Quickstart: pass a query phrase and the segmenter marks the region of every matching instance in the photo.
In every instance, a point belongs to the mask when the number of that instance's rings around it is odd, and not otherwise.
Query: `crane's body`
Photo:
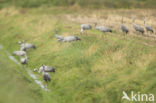
[[[88,24],[81,24],[80,28],[81,26],[81,31],[79,32],[83,33],[85,31],[83,30],[88,30],[92,29],[92,26]]]
[[[105,32],[112,32],[112,29],[104,26],[97,26],[97,23],[93,23],[95,24],[95,29],[100,31],[104,33]]]
[[[122,32],[126,33],[126,35],[129,31],[127,27],[123,24],[123,18],[122,16],[121,24],[121,28]]]
[[[146,24],[146,19],[144,19],[144,26],[147,32],[149,31],[149,32],[153,33],[154,32],[152,28],[153,27],[151,27],[147,25]]]
[[[55,70],[52,66],[48,66],[42,65],[39,69],[39,73],[44,71],[47,72],[55,72]]]
[[[134,17],[132,21],[133,27],[134,29],[139,32],[143,34],[145,33],[143,32],[145,32],[143,28],[138,25],[134,23]]]
[[[13,55],[20,56],[26,56],[26,52],[24,51],[15,51],[14,50]]]
[[[42,73],[43,80],[46,82],[50,82],[51,81],[51,77],[50,77],[49,73],[45,72],[44,70]]]
[[[23,44],[20,40],[18,43],[21,47],[20,51],[21,50],[22,51],[26,51],[32,48],[35,49],[36,49],[35,45],[30,43],[25,43],[23,40]]]

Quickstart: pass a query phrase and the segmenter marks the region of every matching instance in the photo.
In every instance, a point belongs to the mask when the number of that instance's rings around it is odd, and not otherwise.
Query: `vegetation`
[[[42,64],[55,66],[56,74],[51,73],[52,81],[47,85],[51,92],[45,92],[39,89],[26,74],[26,73],[10,61],[0,53],[0,63],[2,70],[0,74],[5,74],[8,78],[8,82],[15,83],[16,80],[9,80],[12,78],[7,74],[11,74],[21,79],[16,83],[21,86],[19,91],[16,86],[14,95],[22,91],[25,93],[19,97],[33,102],[34,103],[42,100],[42,103],[122,103],[130,103],[126,101],[121,100],[123,90],[129,93],[133,90],[134,91],[144,93],[156,93],[155,85],[156,85],[155,77],[156,73],[156,45],[155,38],[138,36],[134,32],[130,32],[125,38],[119,29],[121,19],[121,15],[127,16],[124,20],[131,30],[131,20],[130,15],[136,15],[136,23],[143,25],[142,18],[144,14],[143,10],[111,10],[111,14],[109,10],[103,10],[99,11],[86,9],[85,11],[81,9],[79,10],[75,9],[75,10],[63,8],[49,8],[41,7],[39,8],[23,9],[11,7],[9,8],[4,8],[0,10],[0,44],[4,45],[6,50],[7,50],[11,53],[14,51],[19,49],[17,42],[19,40],[25,40],[28,42],[34,43],[38,49],[29,51],[28,54],[29,64],[23,68],[28,67],[32,70],[41,66]],[[115,29],[112,34],[108,33],[102,38],[101,33],[95,30],[89,31],[83,35],[80,34],[80,23],[87,22],[92,24],[95,19],[101,23],[104,20],[105,25],[112,27]],[[78,35],[82,40],[77,42],[67,43],[60,43],[55,39],[54,31],[57,27],[60,35]],[[150,16],[149,23],[153,26],[155,26],[154,22],[156,20],[154,16],[156,11],[151,11],[145,14]],[[6,87],[4,90],[0,88],[0,92],[11,95],[9,91],[10,87],[8,83],[1,86],[1,88]],[[36,73],[40,80],[42,80],[41,75]],[[31,95],[28,94],[32,94],[36,97],[29,99]],[[30,91],[26,88],[32,88]],[[4,80],[0,80],[0,82],[4,82]],[[3,99],[1,95],[0,101]],[[17,96],[12,98],[18,98]],[[149,36],[154,36],[154,34]],[[18,101],[13,102],[18,103]]]
[[[42,103],[41,93],[40,92],[39,93],[40,89],[34,82],[27,74],[23,69],[10,60],[9,59],[7,55],[5,55],[6,50],[1,50],[0,48],[0,68],[1,72],[0,73],[0,103],[33,103]]]
[[[52,6],[78,6],[88,8],[88,7],[91,8],[135,8],[133,7],[138,8],[155,8],[156,2],[155,0],[60,0],[62,1],[56,0],[0,0],[0,7],[11,5],[23,7],[32,7],[47,6],[51,7]]]

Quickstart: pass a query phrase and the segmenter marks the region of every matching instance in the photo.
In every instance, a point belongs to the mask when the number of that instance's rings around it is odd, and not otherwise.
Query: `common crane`
[[[112,29],[108,27],[102,26],[97,26],[97,23],[95,23],[95,28],[100,31],[104,33],[105,32],[112,32]]]
[[[23,58],[21,58],[21,64],[27,64],[28,62],[28,57],[26,56]]]
[[[92,29],[92,26],[88,24],[81,24],[80,28],[81,26],[81,34],[85,31],[83,30],[88,30]]]
[[[154,32],[152,28],[150,26],[146,25],[146,19],[144,17],[144,26],[148,34],[148,32],[149,30],[152,34]]]
[[[14,50],[13,55],[20,56],[26,56],[26,52],[24,51],[15,51]]]
[[[31,48],[36,49],[36,46],[35,45],[30,43],[25,43],[23,40],[23,44],[20,40],[18,43],[21,47],[21,49],[19,50],[25,51],[29,50]]]
[[[122,16],[121,24],[121,28],[122,32],[126,33],[126,35],[129,31],[125,25],[123,23],[123,18]]]
[[[45,72],[44,70],[42,73],[43,80],[46,82],[50,82],[51,81],[51,77],[50,77],[49,73]]]
[[[55,30],[55,35],[58,41],[63,42],[69,42],[74,41],[81,40],[79,37],[75,36],[64,36],[58,35],[57,30]]]
[[[144,34],[144,29],[138,25],[134,23],[134,19],[135,21],[134,17],[132,20],[133,28],[137,31],[143,34]]]
[[[47,72],[55,72],[55,70],[52,66],[48,66],[42,65],[39,69],[38,71],[39,73],[44,71]]]

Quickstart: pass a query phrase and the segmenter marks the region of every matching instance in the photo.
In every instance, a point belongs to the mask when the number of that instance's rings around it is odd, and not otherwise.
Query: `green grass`
[[[24,69],[20,67],[13,62],[9,59],[5,52],[5,50],[0,50],[0,71],[1,69],[0,76],[0,102],[3,103],[29,103],[42,103],[42,99],[40,91],[41,91],[39,86],[37,86],[34,82],[27,74]]]
[[[67,7],[72,6],[76,7],[91,8],[155,8],[156,2],[155,0],[108,0],[110,1],[106,0],[84,0],[86,1],[82,0],[60,0],[62,1],[56,0],[21,0],[23,1],[19,0],[1,0],[0,3],[0,8],[12,5],[20,7],[25,7],[30,8],[44,6],[50,7],[53,6],[62,6]]]
[[[38,48],[35,50],[31,50],[28,52],[29,62],[28,67],[32,70],[39,67],[43,64],[52,66],[56,68],[56,73],[51,73],[52,81],[48,85],[52,92],[44,92],[38,89],[40,88],[31,87],[36,90],[31,92],[38,94],[36,98],[40,98],[43,102],[41,103],[122,103],[130,103],[127,101],[121,101],[122,93],[123,90],[129,93],[133,90],[134,91],[144,93],[156,93],[155,85],[156,83],[155,79],[156,71],[156,47],[155,42],[152,42],[152,40],[137,36],[129,35],[125,38],[119,31],[116,31],[111,34],[106,34],[105,38],[101,38],[101,33],[94,30],[88,31],[88,33],[83,35],[79,34],[80,29],[78,23],[66,20],[65,15],[68,14],[75,15],[74,11],[70,10],[66,10],[63,13],[62,9],[48,8],[45,11],[43,8],[33,9],[27,9],[25,13],[21,12],[21,9],[13,8],[8,8],[8,10],[4,9],[0,10],[0,44],[3,44],[7,50],[11,53],[14,51],[19,49],[17,42],[19,40],[25,40],[28,42],[34,43]],[[67,43],[61,43],[57,42],[53,32],[55,28],[59,29],[59,34],[64,35],[75,35],[79,36],[82,40],[77,42]],[[6,60],[3,64],[13,63],[6,59]],[[23,75],[27,74],[20,69],[19,74],[22,73]],[[144,42],[153,45],[151,46],[143,45]],[[42,81],[41,74],[36,74]],[[32,99],[31,97],[32,101],[38,102],[38,99]],[[5,65],[1,65],[4,70]],[[27,96],[27,93],[22,94]],[[26,78],[30,78],[27,75]],[[8,68],[13,68],[9,66]]]

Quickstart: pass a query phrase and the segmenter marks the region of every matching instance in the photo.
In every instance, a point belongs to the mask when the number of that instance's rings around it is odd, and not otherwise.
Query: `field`
[[[132,27],[132,17],[135,17],[135,23],[144,26],[143,20],[145,16],[147,21],[146,23],[151,26],[156,30],[156,14],[155,9],[130,9],[132,10],[124,9],[87,9],[59,7],[55,7],[23,8],[9,7],[0,9],[0,44],[2,45],[11,53],[16,50],[20,50],[17,41],[22,40],[35,44],[37,48],[36,50],[30,50],[28,53],[29,64],[20,68],[15,64],[7,59],[7,57],[1,53],[0,63],[2,71],[0,78],[2,78],[10,73],[20,78],[19,84],[21,91],[15,89],[12,93],[16,94],[19,92],[24,92],[24,94],[13,98],[22,98],[23,101],[31,103],[82,103],[131,103],[126,100],[121,100],[123,90],[129,93],[132,91],[144,93],[156,93],[156,83],[155,79],[156,71],[156,33],[151,34],[147,33],[143,36],[136,32]],[[52,80],[48,85],[50,92],[45,92],[28,76],[24,70],[24,68],[29,68],[33,71],[34,68],[39,68],[42,64],[54,66],[57,72],[51,74]],[[54,32],[55,29],[58,29],[60,35],[68,36],[69,35],[76,35],[80,37],[81,41],[66,43],[61,43],[56,40]],[[94,22],[98,22],[99,25],[104,25],[113,28],[113,33],[106,33],[103,37],[101,32],[95,30],[93,24]],[[124,18],[124,23],[130,29],[130,33],[128,35],[124,36],[120,29],[121,19],[122,15]],[[87,23],[93,25],[93,30],[88,31],[83,34],[80,34],[80,24]],[[9,86],[5,90],[0,89],[0,93],[7,93]],[[9,103],[1,96],[0,98],[0,102]],[[42,80],[41,74],[35,73],[40,80]],[[14,81],[10,81],[12,85],[16,85],[15,81],[12,77]],[[10,84],[5,84],[0,87],[2,88]],[[4,71],[4,69],[11,69],[11,71]],[[12,79],[9,76],[5,78],[8,78]],[[0,80],[3,84],[4,81]],[[14,103],[18,103],[16,100]],[[20,86],[23,84],[24,87]],[[20,59],[16,57],[16,59]]]

